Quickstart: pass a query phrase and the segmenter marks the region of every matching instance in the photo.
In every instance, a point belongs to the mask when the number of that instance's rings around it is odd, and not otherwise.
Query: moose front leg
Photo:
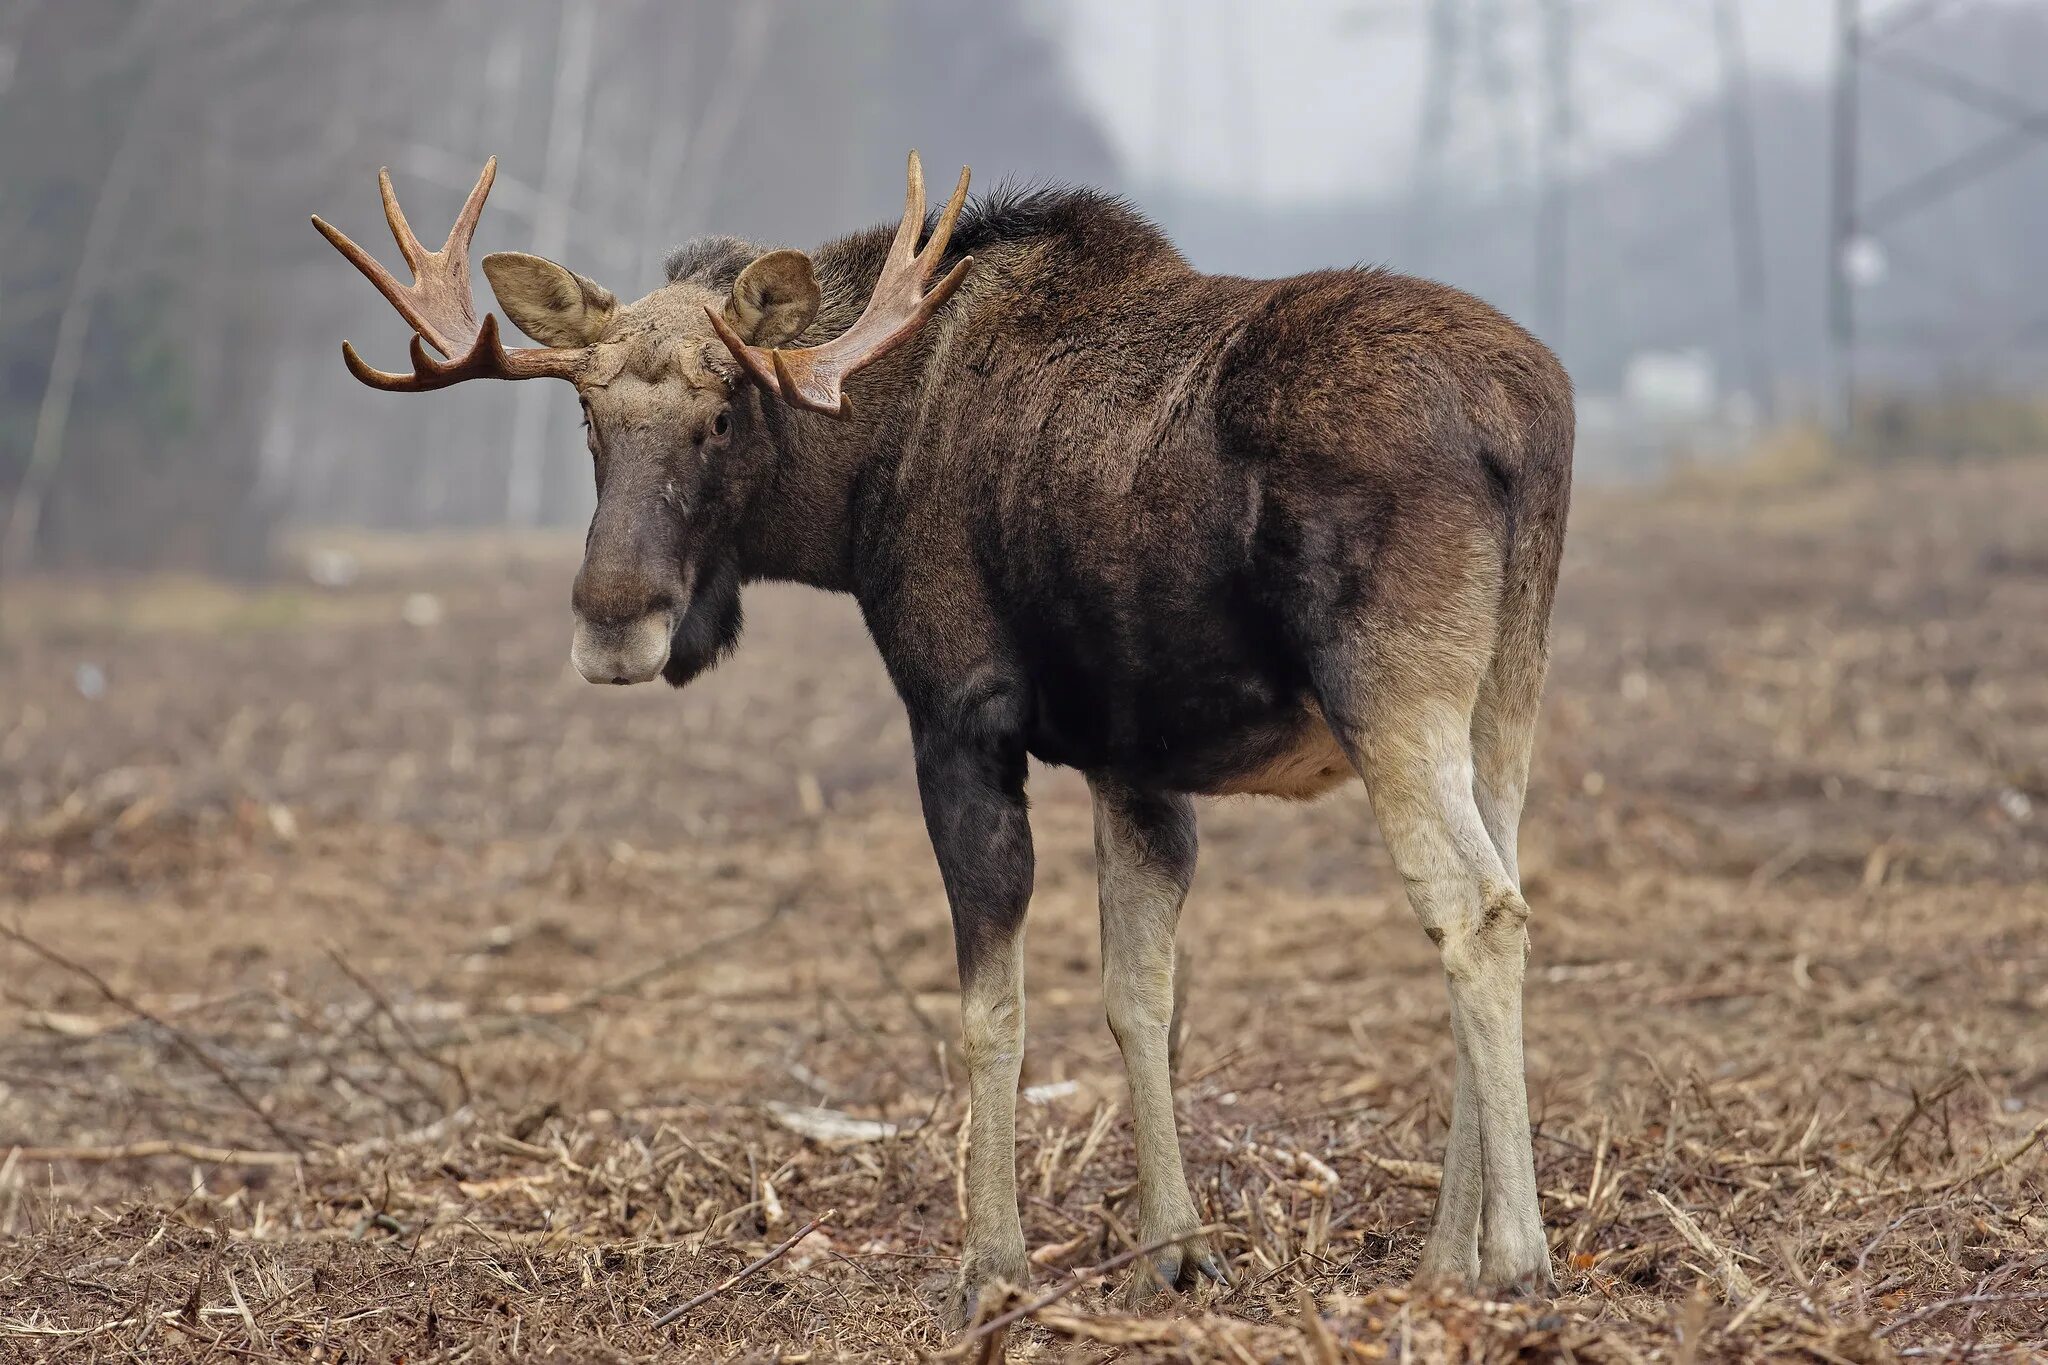
[[[916,740],[918,777],[924,813],[951,907],[961,988],[963,1050],[970,1078],[971,1114],[966,1176],[965,1247],[948,1310],[951,1325],[962,1326],[1005,1285],[1025,1285],[1029,1271],[1019,1213],[1015,1168],[1015,1102],[1021,1069],[1025,1028],[1022,957],[1024,919],[1033,884],[1034,860],[1024,794],[1025,753],[1012,728],[996,723],[986,704],[962,724],[921,728]]]

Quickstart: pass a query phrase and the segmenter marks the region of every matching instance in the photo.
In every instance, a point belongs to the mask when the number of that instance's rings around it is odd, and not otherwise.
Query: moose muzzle
[[[578,616],[571,646],[571,661],[583,678],[592,683],[622,685],[649,681],[660,675],[669,658],[674,621],[672,613],[664,608],[622,623],[597,622]]]
[[[644,473],[657,465],[646,459],[631,463],[621,456],[624,466],[602,489],[587,538],[584,559],[573,585],[570,604],[576,618],[570,660],[583,678],[592,683],[620,685],[650,681],[660,675],[669,657],[672,639],[688,599],[693,575],[682,566],[676,524]]]

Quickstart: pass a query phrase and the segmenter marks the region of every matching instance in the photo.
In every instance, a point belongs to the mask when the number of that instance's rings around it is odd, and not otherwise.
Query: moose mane
[[[1162,230],[1124,198],[1093,189],[1052,183],[1005,181],[986,194],[971,198],[962,212],[938,271],[943,272],[962,256],[989,253],[1007,247],[1040,244],[1073,261],[1099,263],[1126,270],[1137,263],[1164,260],[1185,268],[1186,262]],[[865,301],[886,256],[895,227],[883,223],[831,240],[810,253],[826,303],[817,331],[829,331],[847,324]],[[767,248],[729,234],[699,236],[671,250],[665,261],[665,277],[671,282],[694,280],[718,290],[729,290],[747,264]],[[923,234],[927,238],[937,222],[938,208],[927,210]]]

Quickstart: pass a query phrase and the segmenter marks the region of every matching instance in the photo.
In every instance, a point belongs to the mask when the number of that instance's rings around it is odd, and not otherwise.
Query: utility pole
[[[1847,441],[1853,428],[1855,400],[1855,314],[1848,260],[1857,236],[1858,82],[1860,59],[1860,0],[1836,0],[1834,90],[1831,138],[1832,157],[1830,226],[1827,265],[1831,382],[1829,427],[1837,441]]]
[[[1175,0],[1160,0],[1153,15],[1154,61],[1151,171],[1156,187],[1153,191],[1163,211],[1167,211],[1169,196],[1174,187],[1172,168],[1182,132],[1176,122],[1180,112],[1180,94],[1185,75],[1187,45],[1184,33],[1184,16]]]
[[[1554,349],[1562,349],[1566,327],[1569,277],[1568,217],[1572,142],[1575,125],[1571,61],[1573,16],[1569,0],[1543,0],[1543,36],[1546,108],[1540,148],[1535,260],[1536,286],[1535,318],[1539,332]]]
[[[1750,391],[1761,420],[1768,422],[1775,413],[1775,370],[1772,363],[1766,263],[1746,50],[1737,0],[1716,0],[1715,23],[1719,58],[1730,219],[1740,316],[1738,323]]]
[[[1416,148],[1411,172],[1412,184],[1405,268],[1421,273],[1439,226],[1445,160],[1450,139],[1461,37],[1460,0],[1432,0],[1429,11],[1428,54]]]

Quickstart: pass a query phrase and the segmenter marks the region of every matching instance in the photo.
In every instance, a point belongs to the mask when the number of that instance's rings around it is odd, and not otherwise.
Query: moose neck
[[[768,394],[761,395],[763,419],[776,453],[773,471],[748,508],[741,529],[741,568],[745,578],[799,582],[830,591],[852,591],[858,522],[856,506],[862,487],[871,485],[881,463],[893,461],[900,449],[914,395],[926,381],[927,347],[913,342],[864,370],[851,392],[855,411],[845,420],[792,409]],[[797,345],[817,345],[848,330],[867,304],[890,244],[891,230],[872,227],[827,244],[812,253],[825,303]]]
[[[746,510],[740,530],[740,566],[745,579],[797,582],[829,591],[853,590],[855,497],[879,449],[875,437],[882,424],[865,414],[848,422],[790,410],[763,395],[764,418],[776,452],[772,473]]]

